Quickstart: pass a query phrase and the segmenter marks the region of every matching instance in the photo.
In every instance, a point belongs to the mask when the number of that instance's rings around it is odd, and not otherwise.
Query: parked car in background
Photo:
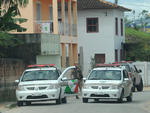
[[[131,102],[132,100],[132,88],[133,84],[131,79],[129,75],[128,77],[128,73],[127,70],[123,67],[119,65],[113,64],[101,64],[103,65],[98,65],[98,67],[94,68],[89,74],[84,84],[84,86],[82,90],[82,97],[83,103],[87,103],[89,99],[93,99],[96,101],[100,100],[101,99],[111,99],[116,100],[121,103],[123,102],[123,98],[126,98],[128,102]]]
[[[126,67],[126,69],[128,72],[130,76],[131,77],[133,82],[133,86],[132,91],[134,92],[136,88],[138,92],[139,91],[143,91],[143,82],[142,77],[140,73],[143,72],[139,69],[137,69],[137,68],[133,63],[132,61],[123,61],[121,62],[115,62],[112,64],[119,64]]]
[[[17,102],[18,106],[23,106],[24,104],[29,105],[32,103],[30,102],[41,101],[46,101],[55,100],[56,102],[56,104],[67,103],[66,93],[69,93],[70,95],[76,93],[78,93],[78,85],[76,85],[78,81],[73,78],[72,73],[73,70],[77,68],[74,66],[69,67],[64,70],[62,74],[60,71],[60,70],[55,67],[54,64],[45,64],[43,65],[29,65],[28,68],[23,73],[20,79],[21,80],[16,80],[16,81],[18,84],[16,91]],[[76,81],[76,83],[73,82]]]

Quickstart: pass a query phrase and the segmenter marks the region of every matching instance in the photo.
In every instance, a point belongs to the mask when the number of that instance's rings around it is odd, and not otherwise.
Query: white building
[[[126,11],[130,11],[130,9],[125,8],[112,3],[101,0],[78,0],[78,37],[79,37],[78,41],[80,64],[82,66],[84,75],[87,75],[88,71],[90,70],[92,65],[90,64],[94,61],[90,59],[94,59],[95,63],[109,63],[122,60],[123,56],[123,45],[125,41],[125,37],[124,18],[124,12]]]

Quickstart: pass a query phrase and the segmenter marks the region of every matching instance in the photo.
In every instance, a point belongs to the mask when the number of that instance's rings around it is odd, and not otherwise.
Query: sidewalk
[[[150,91],[150,86],[146,87],[144,87],[143,91]]]
[[[5,103],[0,103],[0,113],[4,113],[3,112],[8,110],[16,106],[16,102],[3,102]]]

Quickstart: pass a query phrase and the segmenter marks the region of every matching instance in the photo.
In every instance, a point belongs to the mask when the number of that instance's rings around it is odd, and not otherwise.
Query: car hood
[[[41,80],[39,81],[32,81],[20,82],[19,85],[43,85],[54,84],[58,84],[58,80],[43,80],[45,81]]]
[[[85,84],[94,85],[117,85],[121,84],[122,81],[120,80],[86,80]]]

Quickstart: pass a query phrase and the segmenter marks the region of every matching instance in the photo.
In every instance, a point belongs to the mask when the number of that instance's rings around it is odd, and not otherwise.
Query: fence
[[[77,25],[76,24],[72,24],[64,23],[60,21],[58,21],[58,31],[60,35],[64,35],[68,36],[72,35],[70,36],[77,36]],[[48,33],[53,34],[53,21],[47,20],[49,21],[35,21],[34,26],[35,32],[38,33]]]
[[[144,85],[145,86],[150,86],[150,62],[136,62],[133,64],[135,64],[137,68],[142,70],[142,73],[140,73],[142,77]]]
[[[13,59],[0,59],[0,102],[3,101],[11,101],[16,100],[15,91],[16,85],[14,81],[19,78],[21,74],[24,69],[25,65],[24,64],[21,60]]]

